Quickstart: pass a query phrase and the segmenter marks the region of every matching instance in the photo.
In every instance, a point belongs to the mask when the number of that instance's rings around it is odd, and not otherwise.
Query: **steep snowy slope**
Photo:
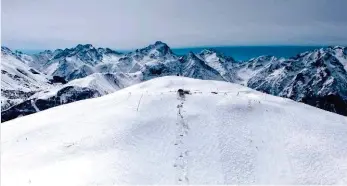
[[[4,123],[1,127],[1,185],[103,185],[126,184],[267,184],[347,184],[347,118],[342,116],[289,100],[264,94],[239,85],[217,81],[198,80],[175,76],[158,78],[126,88],[105,96],[64,105]],[[176,91],[181,88],[190,90],[191,94],[180,98]]]
[[[208,80],[218,80],[222,81],[224,80],[220,73],[216,70],[210,66],[205,63],[205,61],[204,61],[199,58],[194,53],[190,52],[185,56],[181,59],[182,66],[180,74],[183,76],[188,77],[199,79]]]
[[[142,77],[140,73],[125,74],[123,73],[113,73],[111,74],[107,73],[103,74],[99,73],[95,73],[84,78],[76,79],[71,81],[66,84],[57,84],[49,89],[38,91],[34,93],[29,97],[17,104],[7,109],[1,111],[1,121],[4,122],[18,117],[27,115],[35,113],[53,107],[64,104],[86,99],[98,97],[114,92],[118,90],[140,82],[142,81]]]
[[[31,67],[23,61],[22,61],[9,49],[3,46],[1,49],[1,109],[3,110],[8,108],[11,106],[21,102],[36,92],[49,87],[49,82],[48,78],[37,70]]]
[[[236,75],[235,70],[238,65],[236,61],[233,58],[225,56],[222,54],[212,49],[205,49],[198,54],[199,57],[203,59],[207,65],[214,69],[218,71],[221,76],[226,80],[224,81],[233,82],[237,82],[238,80],[237,76]]]
[[[60,52],[60,50],[53,51],[49,50],[47,50],[40,52],[36,54],[26,54],[20,51],[17,51],[17,50],[13,53],[17,56],[16,57],[30,66],[40,71],[44,70],[42,68],[45,64],[48,61],[56,54]]]
[[[2,46],[1,54],[1,58],[2,58],[1,62],[2,76],[2,88],[14,90],[25,90],[27,91],[36,90],[42,86],[46,86],[48,81],[44,74],[39,72],[35,69],[30,67],[24,62],[17,58],[15,54],[13,54],[11,50]]]

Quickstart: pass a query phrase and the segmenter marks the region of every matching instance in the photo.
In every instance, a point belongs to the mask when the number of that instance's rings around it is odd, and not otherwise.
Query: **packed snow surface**
[[[56,107],[34,114],[12,120],[1,125],[1,185],[7,186],[30,185],[74,185],[153,184],[325,184],[347,184],[347,118],[342,116],[289,100],[261,93],[239,85],[225,82],[192,79],[181,77],[161,77],[132,86],[102,97],[80,101]],[[177,93],[178,89],[189,90],[191,94],[187,94],[180,98]]]

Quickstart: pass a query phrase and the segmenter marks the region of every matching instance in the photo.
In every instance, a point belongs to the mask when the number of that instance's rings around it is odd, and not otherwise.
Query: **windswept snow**
[[[342,116],[286,99],[264,94],[239,85],[223,82],[191,79],[180,77],[162,77],[129,87],[103,97],[81,101],[56,107],[31,115],[15,119],[1,125],[1,159],[1,185],[75,185],[154,184],[305,184],[347,184],[347,118]],[[181,88],[192,93],[182,98],[178,96],[176,91]]]

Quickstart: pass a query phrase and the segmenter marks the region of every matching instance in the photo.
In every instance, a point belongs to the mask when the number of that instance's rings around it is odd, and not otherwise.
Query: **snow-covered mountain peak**
[[[214,60],[220,60],[222,62],[232,62],[230,63],[236,62],[236,60],[229,56],[226,56],[220,52],[214,49],[208,48],[210,49],[205,49],[201,51],[198,55],[204,58],[204,59],[208,59],[206,58],[213,56],[211,57],[216,59]]]
[[[96,47],[95,49],[91,44],[87,44],[81,45],[83,44],[79,44],[74,48],[66,49],[54,57],[55,59],[63,57],[71,57],[75,56],[80,59],[84,61],[90,62],[91,61],[96,61],[100,60],[101,56],[102,55],[98,54]]]
[[[204,58],[206,58],[210,56],[212,56],[218,60],[218,58],[222,56],[219,52],[213,49],[205,49],[201,51],[198,55]]]
[[[261,68],[262,68],[268,64],[273,63],[277,63],[278,61],[278,59],[274,56],[267,55],[263,55],[255,58],[253,58],[241,65],[246,65],[248,69],[257,70]]]
[[[189,52],[188,54],[180,58],[180,61],[182,65],[181,72],[183,76],[195,78],[200,79],[208,79],[219,80],[223,80],[223,78],[219,72],[217,70],[210,66],[203,60],[198,56],[192,52]]]
[[[209,55],[214,53],[218,53],[215,49],[210,48],[204,49],[200,52],[200,55],[206,54],[204,55],[208,54],[209,54]]]
[[[123,53],[113,50],[109,48],[99,48],[97,49],[99,53],[107,55],[112,55],[112,54],[116,55],[120,55],[119,56],[123,54]]]
[[[161,41],[157,41],[153,44],[155,47],[155,48],[159,49],[157,48],[162,48],[169,49],[170,47],[165,43]]]
[[[88,49],[92,49],[95,47],[91,44],[78,44],[75,48],[78,50]]]
[[[157,41],[153,44],[156,45],[166,45],[167,47],[167,44],[161,41]]]
[[[210,64],[215,63],[219,63],[229,70],[233,64],[234,63],[236,63],[236,59],[235,61],[232,57],[226,56],[218,51],[213,49],[204,49],[198,54],[197,55]]]
[[[44,72],[53,76],[59,76],[64,78],[70,80],[87,76],[97,71],[96,66],[105,63],[113,63],[118,62],[119,58],[120,58],[124,55],[108,48],[96,48],[90,44],[80,44],[73,48],[67,48],[63,50],[59,49],[54,51],[51,58],[49,58],[42,68]]]
[[[262,62],[273,61],[277,59],[275,56],[269,55],[262,55],[260,56],[259,56],[255,58],[250,59],[249,61],[258,62]]]
[[[143,54],[148,54],[154,57],[163,57],[168,55],[172,55],[173,53],[170,48],[167,44],[160,41],[158,41],[153,44],[141,49],[135,51],[135,52]]]

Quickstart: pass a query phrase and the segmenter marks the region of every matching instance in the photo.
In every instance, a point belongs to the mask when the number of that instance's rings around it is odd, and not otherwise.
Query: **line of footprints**
[[[176,141],[174,145],[176,146],[177,157],[176,158],[176,162],[174,165],[177,171],[177,180],[179,184],[189,184],[188,172],[187,168],[189,151],[188,150],[184,143],[185,137],[188,133],[189,131],[189,127],[185,121],[184,122],[184,118],[182,114],[183,110],[184,98],[179,98],[181,101],[181,103],[177,105],[178,111],[177,117],[177,121],[176,126],[177,124],[177,130]]]

